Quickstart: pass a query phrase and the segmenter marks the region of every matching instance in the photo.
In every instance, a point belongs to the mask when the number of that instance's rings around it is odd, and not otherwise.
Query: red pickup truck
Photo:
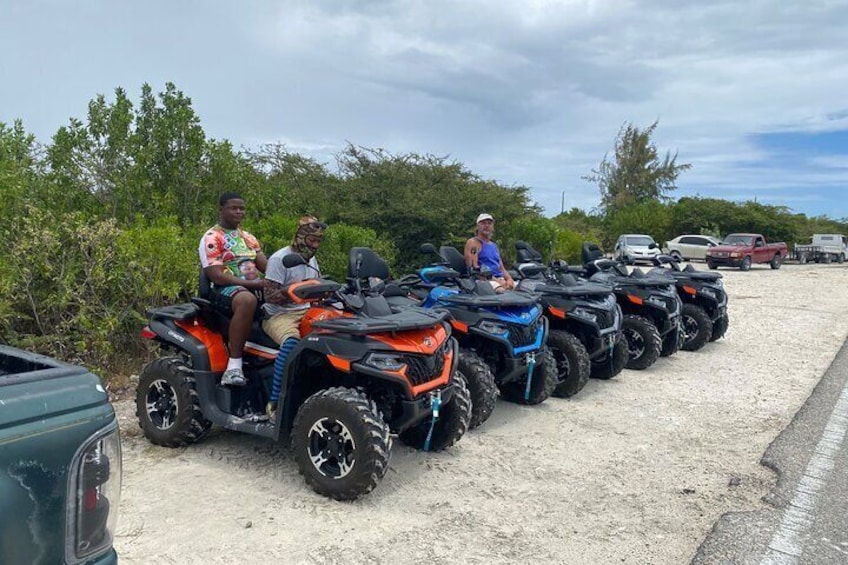
[[[706,260],[709,269],[716,269],[720,266],[738,267],[742,271],[748,271],[753,263],[769,263],[772,269],[779,269],[788,252],[788,247],[784,242],[772,243],[767,243],[765,237],[760,234],[738,233],[727,235],[720,245],[706,249]]]

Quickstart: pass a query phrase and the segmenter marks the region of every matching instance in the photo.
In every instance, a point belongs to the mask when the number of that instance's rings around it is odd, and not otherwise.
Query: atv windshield
[[[745,246],[752,246],[754,242],[754,236],[739,235],[735,235],[731,234],[724,239],[722,243],[726,245]]]

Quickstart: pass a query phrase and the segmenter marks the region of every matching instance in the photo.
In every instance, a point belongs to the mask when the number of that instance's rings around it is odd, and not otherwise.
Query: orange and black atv
[[[315,491],[338,500],[352,500],[373,490],[388,470],[392,433],[414,448],[436,451],[452,446],[466,432],[470,418],[470,396],[462,377],[456,372],[457,346],[443,312],[407,310],[394,314],[382,296],[364,296],[356,284],[346,288],[324,278],[294,283],[287,288],[292,301],[313,304],[301,322],[301,339],[287,356],[278,409],[272,422],[255,416],[268,401],[278,347],[255,322],[245,350],[244,369],[249,385],[242,387],[221,386],[220,379],[228,360],[227,341],[228,321],[203,297],[188,303],[151,310],[143,335],[160,343],[162,347],[176,355],[156,360],[144,367],[137,389],[137,414],[145,436],[154,444],[179,447],[200,440],[213,425],[279,440],[289,439],[300,471]],[[287,268],[303,263],[301,255],[290,255],[283,259]],[[209,287],[201,274],[201,291]]]

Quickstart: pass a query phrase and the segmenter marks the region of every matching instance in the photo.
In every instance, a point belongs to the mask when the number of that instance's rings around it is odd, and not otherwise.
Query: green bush
[[[331,224],[325,232],[325,237],[316,255],[323,275],[339,282],[343,282],[347,276],[349,251],[353,247],[368,247],[372,249],[387,261],[394,275],[397,252],[392,243],[379,237],[375,231],[368,228],[348,225],[340,222]],[[249,230],[259,239],[267,256],[292,243],[298,219],[279,216],[271,216],[254,223],[255,227]]]

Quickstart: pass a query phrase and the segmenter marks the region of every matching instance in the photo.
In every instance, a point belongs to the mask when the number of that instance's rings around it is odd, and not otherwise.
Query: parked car
[[[716,269],[720,266],[738,267],[742,271],[748,271],[753,263],[768,263],[772,269],[779,269],[788,252],[787,246],[784,242],[768,243],[763,235],[747,233],[728,234],[719,246],[708,248],[706,255],[706,261],[710,269]]]
[[[653,264],[654,258],[662,252],[654,240],[650,235],[638,234],[623,234],[617,239],[613,253],[613,259],[623,261],[630,264],[642,262]]]
[[[121,471],[121,451],[116,417],[100,378],[81,367],[64,364],[47,357],[0,345],[0,494],[0,563],[5,565],[61,563],[85,565],[117,564],[117,556],[112,546],[120,495]]]
[[[803,264],[811,261],[818,263],[829,263],[833,261],[843,263],[848,255],[848,239],[845,235],[839,234],[814,234],[810,244],[798,245],[795,246],[795,256],[798,261]]]
[[[677,261],[697,259],[704,260],[706,256],[706,251],[711,247],[719,246],[720,242],[716,239],[710,236],[698,235],[681,235],[665,243],[664,248],[664,252],[674,257]]]

